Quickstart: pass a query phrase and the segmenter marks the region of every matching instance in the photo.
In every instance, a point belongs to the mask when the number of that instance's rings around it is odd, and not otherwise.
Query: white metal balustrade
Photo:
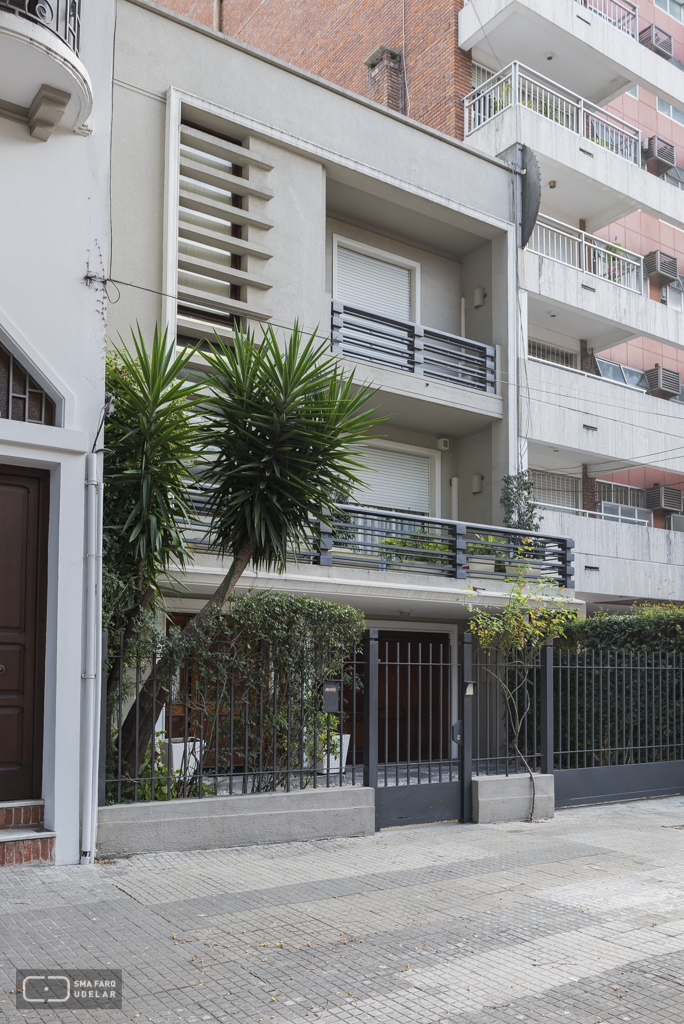
[[[546,216],[539,215],[527,247],[530,251],[637,293],[642,294],[643,270],[643,257],[585,232],[580,231]]]
[[[514,104],[519,104],[631,162],[640,165],[641,160],[640,131],[606,111],[516,61],[474,90],[464,99],[466,118],[466,134],[470,135]]]
[[[637,19],[638,9],[636,5],[618,0],[575,0],[575,2],[603,20],[636,39],[637,35]]]

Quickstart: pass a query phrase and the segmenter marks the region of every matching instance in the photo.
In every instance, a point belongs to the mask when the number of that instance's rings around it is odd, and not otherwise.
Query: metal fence
[[[555,766],[557,770],[643,764],[684,760],[684,656],[680,653],[609,651],[585,651],[577,653],[556,653],[554,670]]]
[[[47,28],[58,36],[78,55],[80,48],[81,0],[0,0],[0,9],[16,14]]]
[[[529,250],[547,258],[574,268],[641,295],[643,288],[643,257],[589,234],[575,229],[544,215],[539,215],[527,246]]]
[[[514,62],[465,97],[466,134],[470,135],[514,104],[521,105],[629,161],[641,165],[640,131],[604,109],[575,94],[518,62]]]
[[[332,306],[332,347],[335,352],[383,366],[490,393],[495,393],[495,347],[404,321],[397,320],[344,304],[334,299]]]
[[[542,655],[521,652],[515,661],[506,661],[496,650],[486,649],[474,644],[472,651],[473,680],[475,684],[472,707],[473,728],[472,737],[472,762],[474,775],[506,775],[526,772],[530,768],[534,771],[541,771],[542,749]]]
[[[354,730],[359,706],[362,710],[363,664],[360,652],[352,652],[340,679],[324,679],[302,667],[300,672],[281,671],[277,660],[265,649],[251,651],[236,662],[232,646],[217,644],[211,651],[172,662],[155,652],[125,654],[123,633],[114,652],[110,650],[107,674],[115,683],[103,695],[103,748],[106,762],[100,796],[102,804],[295,790],[363,782],[363,749]],[[151,703],[155,742],[144,743],[144,703],[139,700],[142,694]],[[134,742],[126,744],[124,724],[131,709],[134,717]]]
[[[312,550],[298,553],[297,558],[323,565],[336,565],[377,570],[435,574],[461,579],[477,577],[502,583],[521,574],[528,580],[542,580],[570,588],[574,587],[573,542],[568,538],[536,533],[523,534],[511,529],[373,509],[341,504],[334,514],[331,527],[320,521],[312,522]]]

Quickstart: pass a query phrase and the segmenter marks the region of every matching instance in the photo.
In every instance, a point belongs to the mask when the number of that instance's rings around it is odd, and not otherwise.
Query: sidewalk
[[[0,1021],[232,1022],[245,1024],[323,1021],[404,1024],[570,1021],[574,1024],[684,1022],[684,797],[562,811],[553,821],[531,824],[436,826],[385,831],[369,838],[182,854],[151,855],[85,868],[8,868],[0,870]],[[124,1010],[17,1011],[12,993],[15,967],[120,967],[124,973]]]

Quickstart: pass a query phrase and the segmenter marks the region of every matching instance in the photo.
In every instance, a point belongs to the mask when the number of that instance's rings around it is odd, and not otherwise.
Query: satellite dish
[[[535,154],[528,146],[523,144],[520,148],[520,159],[522,166],[526,173],[522,176],[520,238],[519,244],[521,248],[525,247],[533,231],[539,211],[541,199],[541,174],[539,164]]]

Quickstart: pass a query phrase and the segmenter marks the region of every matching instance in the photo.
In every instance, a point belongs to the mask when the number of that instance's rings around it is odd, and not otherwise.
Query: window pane
[[[596,358],[596,362],[601,376],[624,384],[624,379],[620,365],[600,358]]]
[[[671,105],[659,97],[657,100],[657,106],[658,112],[671,116]]]
[[[668,290],[668,305],[680,311],[682,310],[682,292],[678,289],[670,287]]]
[[[643,371],[634,369],[626,366],[622,367],[626,383],[647,390],[648,388],[647,380]]]
[[[681,124],[684,124],[684,112],[678,108],[672,106],[672,116],[674,120]]]
[[[655,0],[655,5],[660,8],[666,11],[668,10],[668,0]]]
[[[633,97],[638,99],[638,85],[634,84],[630,89],[626,90],[626,95]]]

